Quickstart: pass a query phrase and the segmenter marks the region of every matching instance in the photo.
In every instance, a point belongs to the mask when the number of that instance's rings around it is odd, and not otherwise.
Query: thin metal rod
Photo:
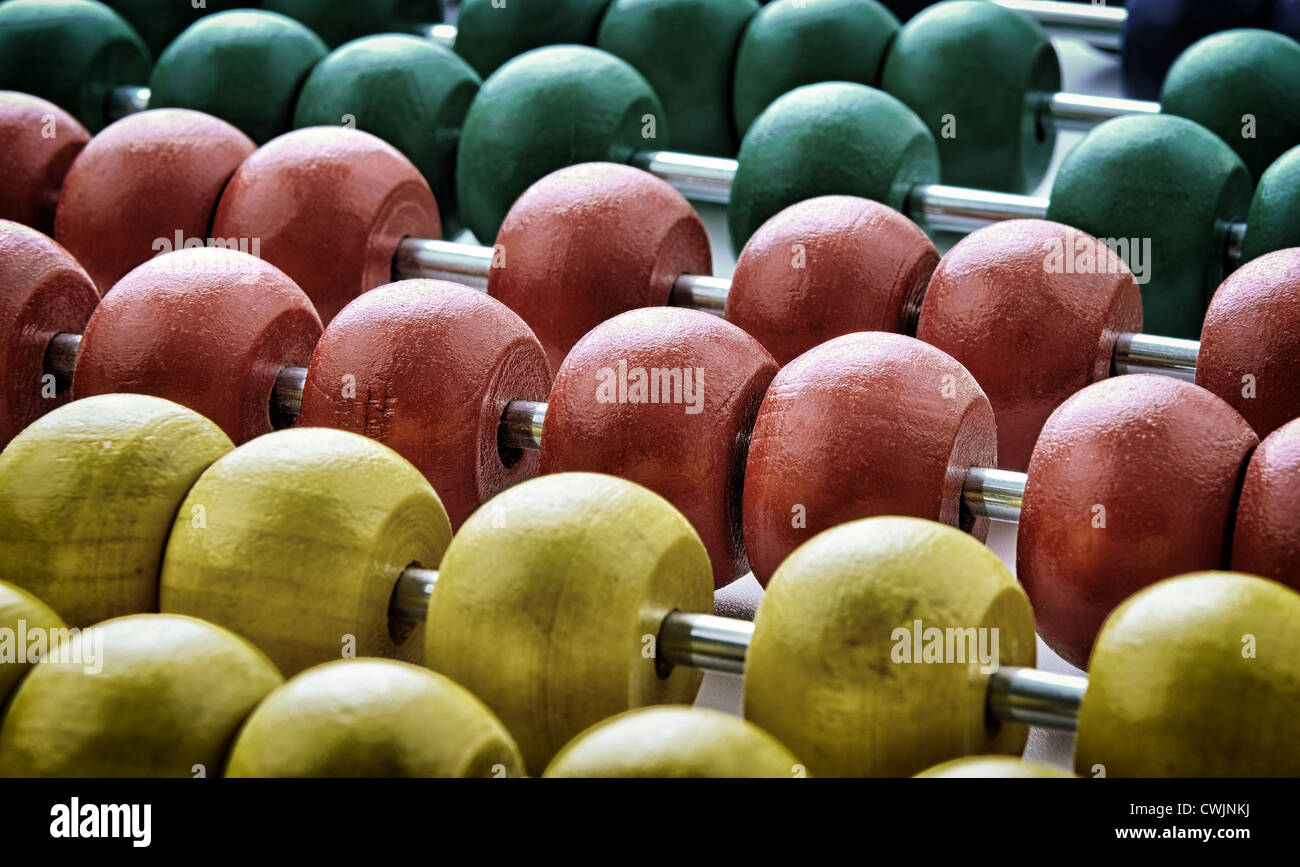
[[[913,188],[907,202],[906,211],[910,217],[933,231],[946,231],[966,234],[995,223],[1013,219],[1046,219],[1050,202],[1048,198],[1001,193],[941,185],[926,185]]]
[[[512,400],[507,403],[503,413],[498,433],[500,444],[506,448],[530,450],[540,450],[548,403],[522,400]]]
[[[1069,730],[1076,730],[1079,710],[1087,685],[1087,678],[1016,667],[999,667],[990,677],[986,701],[989,713],[998,720]],[[704,614],[673,611],[662,620],[656,644],[656,662],[713,672],[743,675],[748,651],[756,629],[753,622]],[[412,566],[404,569],[395,584],[389,607],[389,619],[404,624],[426,623],[430,598],[435,591],[439,575],[436,570]]]
[[[965,512],[973,517],[981,517],[1005,523],[1018,523],[1022,506],[1027,477],[1024,473],[985,468],[972,468],[967,471],[962,490],[962,506]]]
[[[664,618],[657,641],[657,660],[671,665],[732,674],[743,674],[746,655],[754,633],[753,622],[710,615],[674,611]]]
[[[1113,375],[1146,373],[1163,375],[1195,383],[1200,342],[1191,340],[1126,333],[1118,337],[1113,351],[1112,366]]]
[[[126,85],[112,88],[107,94],[104,110],[105,120],[110,123],[132,114],[143,111],[148,108],[151,96],[151,91],[149,87]]]
[[[1233,269],[1242,263],[1244,244],[1248,227],[1247,223],[1231,223],[1227,229],[1227,260]]]
[[[1057,129],[1087,132],[1099,124],[1118,117],[1137,114],[1160,114],[1161,108],[1159,102],[1068,93],[1056,93],[1047,97],[1047,109]]]
[[[1081,39],[1097,47],[1109,50],[1119,50],[1127,14],[1125,8],[1091,4],[1056,2],[1049,0],[993,0],[1000,5],[1036,19],[1051,36]],[[449,24],[423,24],[412,26],[411,32],[450,48],[454,46],[459,28]]]
[[[634,154],[632,161],[634,165],[666,181],[686,197],[694,201],[728,204],[738,164],[736,160],[664,151],[645,151]]]
[[[449,48],[454,46],[458,31],[456,25],[442,24],[422,24],[411,27],[412,31],[417,35]]]
[[[1031,668],[1000,667],[990,677],[987,695],[988,710],[993,717],[1005,722],[1020,723],[1065,730],[1077,730],[1079,710],[1089,682],[1086,677],[1048,672]]]
[[[389,618],[402,623],[417,624],[426,622],[429,601],[439,576],[436,570],[410,566],[403,570],[397,581],[390,601]]]
[[[53,375],[58,389],[64,389],[71,385],[82,335],[62,332],[54,335],[48,344],[43,362],[44,372]]]
[[[1030,16],[1039,22],[1051,37],[1080,39],[1096,47],[1106,50],[1119,50],[1122,44],[1123,31],[1127,20],[1127,9],[1099,4],[1056,2],[1052,0],[993,0],[999,5]]]
[[[669,305],[699,310],[721,316],[725,316],[726,304],[732,281],[723,278],[689,275],[681,275],[675,282]]]
[[[394,261],[393,271],[395,279],[428,279],[447,280],[485,291],[497,252],[492,248],[470,244],[420,239],[408,237],[400,241]],[[670,302],[671,306],[688,307],[723,316],[731,281],[724,278],[696,275],[682,275],[676,280]]]
[[[482,290],[486,290],[496,251],[490,247],[468,244],[412,238],[408,237],[400,242],[394,259],[393,274],[396,279],[432,279],[456,282]]]
[[[1047,219],[1050,201],[1047,197],[1020,195],[944,185],[919,185],[911,188],[903,212],[929,231],[967,234],[996,223],[1016,219]],[[667,182],[688,198],[698,201],[727,203],[737,166],[736,160],[698,156],[662,151],[647,151],[634,155],[633,163]],[[1135,101],[1056,94],[1052,99],[1063,114],[1073,112],[1080,124],[1091,124],[1123,113],[1159,111],[1158,104]],[[1231,265],[1240,260],[1241,246],[1247,227],[1243,223],[1227,226],[1228,242],[1225,257]],[[726,307],[723,298],[707,295],[699,298],[699,308],[713,312]],[[680,286],[676,293],[688,298],[696,294],[694,285]],[[693,299],[678,306],[695,306]]]
[[[272,391],[271,404],[273,411],[290,419],[295,418],[301,413],[303,394],[307,372],[306,368],[289,366],[282,368],[278,374]]]

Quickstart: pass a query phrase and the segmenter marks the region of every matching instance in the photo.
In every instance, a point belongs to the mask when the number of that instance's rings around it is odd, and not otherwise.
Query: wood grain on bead
[[[1085,666],[1102,621],[1121,600],[1153,582],[1182,573],[1220,568],[1227,560],[1234,502],[1246,459],[1258,441],[1248,424],[1227,404],[1202,388],[1173,378],[1133,374],[1102,381],[1071,397],[1048,419],[1030,461],[1017,547],[1017,573],[1033,603],[1040,635],[1064,659],[1077,666]]]
[[[408,280],[381,287],[364,294],[335,317],[317,345],[309,367],[298,425],[335,427],[363,434],[388,445],[416,466],[439,493],[455,530],[481,504],[508,486],[538,474],[537,452],[501,449],[497,432],[506,403],[513,399],[545,401],[551,384],[543,348],[522,320],[502,304],[468,287],[442,281]]]
[[[893,209],[866,199],[847,196],[824,196],[793,205],[767,221],[748,241],[737,262],[726,307],[727,319],[755,336],[782,365],[829,339],[857,331],[907,331],[907,306],[918,302],[940,258],[937,251],[921,228]]]
[[[320,321],[305,294],[277,268],[238,251],[203,248],[178,251],[151,260],[121,279],[90,317],[78,354],[72,389],[76,397],[130,391],[164,397],[195,410],[214,422],[237,444],[272,430],[271,395],[279,371],[286,366],[305,366],[321,333]]]
[[[1300,249],[1285,249],[1262,256],[1239,269],[1220,286],[1207,311],[1197,363],[1197,384],[1213,392],[1237,409],[1262,438],[1300,415]]]
[[[606,473],[634,481],[661,495],[680,510],[700,534],[712,562],[716,586],[721,587],[742,576],[749,568],[742,540],[741,497],[748,437],[764,394],[778,366],[760,344],[738,328],[710,314],[675,308],[649,308],[624,313],[595,328],[574,347],[556,375],[542,438],[541,472],[580,471]]]
[[[885,333],[857,333],[836,338],[792,361],[773,381],[756,420],[745,477],[744,536],[754,574],[764,585],[786,556],[820,531],[856,519],[889,514],[925,518],[967,529],[982,540],[987,533],[987,519],[967,520],[959,512],[965,472],[972,466],[995,466],[997,433],[992,407],[976,381],[950,356],[913,338]]]
[[[553,372],[580,337],[602,322],[630,309],[668,305],[676,278],[682,274],[711,275],[711,257],[707,233],[688,201],[667,183],[639,169],[608,163],[590,163],[557,170],[531,186],[510,210],[496,240],[498,261],[490,272],[488,292],[519,314],[532,328],[546,350]]]
[[[1233,541],[1231,566],[1234,570],[1274,579],[1300,591],[1300,496],[1300,418],[1271,433],[1255,451],[1247,467],[1238,507]]]
[[[1068,396],[1110,374],[1114,344],[1119,333],[1142,331],[1141,291],[1127,265],[1096,239],[1057,223],[1025,220],[996,224],[964,238],[942,259],[926,293],[917,333],[918,338],[949,353],[969,370],[990,398],[998,425],[998,455],[1003,468],[1022,471],[1028,464],[1037,436],[1047,418]]]
[[[341,127],[311,127],[282,135],[255,151],[235,173],[219,204],[213,229],[214,236],[259,238],[262,258],[284,271],[307,293],[326,325],[356,295],[392,281],[392,260],[403,237],[439,239],[441,229],[437,206],[430,188],[407,158],[374,135]]]
[[[252,141],[232,125],[210,115],[183,109],[159,109],[129,116],[105,129],[86,146],[67,174],[55,219],[55,237],[86,267],[101,294],[108,292],[127,272],[161,252],[211,244],[208,231],[217,201],[234,171],[255,148]],[[255,252],[251,239],[231,237],[220,242],[246,252]]]
[[[89,133],[76,119],[53,103],[24,93],[0,90],[0,153],[4,153],[4,184],[0,186],[0,219],[16,221],[33,227],[46,234],[52,234],[56,207],[64,179],[75,158],[90,139]]]
[[[67,401],[70,392],[66,387],[52,393],[43,367],[49,342],[58,332],[81,333],[100,299],[89,276],[69,254],[53,240],[32,228],[0,219],[0,447],[34,420]]]

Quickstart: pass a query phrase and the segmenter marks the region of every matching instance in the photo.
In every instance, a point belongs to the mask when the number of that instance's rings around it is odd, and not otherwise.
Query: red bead
[[[1044,422],[1065,399],[1086,386],[1110,375],[1115,341],[1120,332],[1141,332],[1142,309],[1139,285],[1123,261],[1093,237],[1057,223],[1032,219],[995,224],[963,239],[941,260],[924,298],[917,335],[965,365],[990,398],[998,425],[998,454],[1003,468],[1024,471]]]
[[[976,382],[955,360],[929,345],[902,335],[873,332],[844,335],[809,351],[783,368],[770,387],[755,424],[744,484],[744,535],[755,577],[764,585],[788,554],[822,530],[857,519],[881,515],[915,516],[962,527],[982,540],[987,534],[987,519],[964,519],[960,510],[963,481],[970,466],[996,466],[996,428],[990,404]]]
[[[453,283],[428,280],[408,280],[373,289],[346,306],[326,329],[311,358],[299,426],[329,426],[360,433],[391,447],[421,470],[438,493],[455,529],[484,501],[513,484],[537,475],[539,461],[536,451],[501,449],[497,430],[508,400],[545,401],[551,384],[544,351],[524,322],[505,306],[478,291]]]
[[[701,221],[687,201],[667,183],[639,169],[608,163],[587,163],[558,170],[532,185],[513,205],[496,239],[497,264],[490,272],[489,293],[505,303],[531,326],[546,350],[552,371],[557,370],[571,347],[593,327],[629,309],[668,305],[676,278],[682,274],[711,275],[709,240]]]
[[[262,146],[239,167],[220,201],[213,229],[214,236],[257,239],[262,258],[280,268],[307,293],[326,325],[351,300],[368,290],[392,281],[393,258],[403,237],[439,239],[441,230],[437,206],[427,183],[406,157],[374,135],[343,127],[312,127],[287,133]]]
[[[752,337],[718,317],[698,311],[658,307],[626,312],[596,327],[574,346],[555,377],[542,438],[541,468],[544,473],[578,471],[606,473],[636,482],[663,496],[683,513],[700,535],[713,563],[715,586],[723,587],[749,570],[742,541],[741,500],[747,440],[762,397],[778,368],[774,360]]]
[[[212,419],[237,445],[272,429],[271,398],[277,375],[286,366],[305,367],[321,332],[320,321],[305,294],[281,271],[245,253],[200,247],[155,257],[126,275],[102,301],[88,323],[78,355],[73,384],[74,397],[121,392],[141,393],[169,399]]]
[[[892,208],[864,199],[846,196],[827,196],[800,202],[773,216],[750,238],[738,260],[726,306],[726,318],[757,338],[782,365],[833,337],[860,331],[908,332],[907,307],[918,303],[939,259],[937,250],[920,228]]]
[[[0,90],[0,149],[4,162],[4,175],[0,190],[0,219],[16,221],[33,227],[46,234],[52,234],[56,206],[64,179],[75,158],[90,139],[90,135],[76,119],[53,103],[22,93]]]
[[[1300,418],[1281,427],[1268,436],[1255,451],[1248,465],[1237,511],[1232,553],[1232,570],[1272,578],[1300,591]]]
[[[161,253],[210,243],[208,231],[219,196],[236,168],[255,149],[252,141],[232,125],[209,115],[185,109],[159,109],[128,116],[102,131],[85,147],[67,175],[55,220],[55,237],[85,266],[103,295],[132,268]],[[251,251],[247,240],[221,239],[238,250]]]
[[[0,219],[0,447],[5,444],[30,423],[68,400],[69,389],[54,390],[55,383],[46,377],[44,364],[49,342],[58,332],[80,334],[100,299],[88,275],[62,247],[33,228]]]
[[[1017,545],[1017,573],[1033,604],[1039,634],[1059,655],[1076,666],[1085,666],[1102,621],[1119,602],[1155,581],[1187,573],[1226,567],[1234,501],[1246,459],[1258,441],[1246,421],[1221,399],[1190,383],[1162,376],[1129,374],[1093,384],[1069,399],[1047,420],[1030,462]]]
[[[1213,392],[1235,407],[1263,438],[1300,415],[1300,247],[1272,252],[1241,267],[1219,287],[1206,314],[1197,366],[1197,384]]]

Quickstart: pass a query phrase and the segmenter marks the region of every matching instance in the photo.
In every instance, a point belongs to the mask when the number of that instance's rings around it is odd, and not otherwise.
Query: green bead
[[[482,81],[466,62],[449,49],[414,36],[394,34],[366,37],[337,48],[314,68],[300,93],[294,118],[295,127],[348,124],[384,139],[409,157],[430,184],[439,205],[445,237],[453,237],[459,232],[454,175],[457,144],[461,125]]]
[[[92,133],[104,127],[104,106],[109,92],[118,85],[145,85],[151,65],[150,55],[142,39],[119,14],[94,0],[9,0],[0,4],[0,89],[18,91],[45,98],[70,112]]]
[[[1242,252],[1242,264],[1278,250],[1300,247],[1300,146],[1288,151],[1264,172],[1255,191],[1248,216],[1247,229]]]
[[[780,97],[755,121],[742,144],[728,210],[728,223],[734,251],[738,254],[748,239],[765,221],[792,204],[823,195],[850,195],[870,199],[902,211],[914,185],[936,183],[939,175],[938,152],[930,132],[912,111],[890,95],[863,85],[833,82],[804,86]]]
[[[1244,161],[1253,179],[1259,179],[1272,162],[1300,141],[1300,44],[1287,36],[1262,30],[1238,29],[1207,37],[1187,49],[1169,70],[1161,95],[1162,110],[1200,123],[1228,143]]]
[[[300,21],[318,35],[332,48],[361,37],[385,32],[409,32],[419,25],[443,22],[444,12],[442,0],[337,0],[262,0],[262,8],[285,15]]]
[[[610,0],[512,0],[504,6],[497,0],[464,0],[458,14],[455,48],[485,79],[509,60],[532,49],[557,44],[593,44],[601,17]]]
[[[252,10],[235,10],[204,17],[181,34],[160,57],[150,80],[152,108],[179,107],[203,111],[232,123],[260,145],[292,128],[295,98],[310,70],[328,53],[324,42],[302,24],[281,14]]]
[[[596,46],[625,60],[645,76],[662,101],[674,134],[673,149],[692,153],[722,156],[734,156],[738,139],[732,125],[731,88],[735,51],[746,25],[759,8],[755,0],[614,0],[603,20],[597,38]]]
[[[932,6],[903,26],[885,63],[880,86],[915,110],[929,127],[938,144],[944,184],[1026,193],[1038,186],[1050,166],[1056,139],[1055,127],[1042,117],[1043,96],[1060,91],[1061,73],[1058,56],[1043,29],[1028,17],[983,0],[959,0]]]
[[[579,46],[554,46],[534,50],[512,60],[487,79],[470,108],[462,130],[457,167],[457,191],[463,221],[482,243],[491,243],[513,202],[533,183],[559,168],[590,161],[628,162],[636,151],[663,149],[668,136],[663,107],[645,79],[627,63],[598,49]]]
[[[1244,220],[1252,194],[1249,174],[1242,162],[1223,141],[1194,122],[1168,115],[1137,115],[1112,119],[1093,130],[1064,159],[1053,188],[1047,217],[1105,240],[1125,241],[1129,248],[1128,261],[1142,284],[1145,332],[1189,339],[1198,336],[1209,297],[1224,278],[1228,224]],[[1140,262],[1133,253],[1143,252]]]
[[[246,0],[206,0],[204,7],[195,9],[192,3],[173,0],[107,0],[107,4],[113,8],[136,29],[155,58],[161,55],[169,43],[194,22],[203,16],[250,5]]]
[[[883,62],[899,30],[899,23],[891,12],[875,0],[824,0],[810,4],[795,0],[778,0],[765,6],[751,21],[742,38],[736,59],[733,104],[734,123],[742,137],[760,113],[777,97],[802,85],[828,81],[843,81],[878,86]]]

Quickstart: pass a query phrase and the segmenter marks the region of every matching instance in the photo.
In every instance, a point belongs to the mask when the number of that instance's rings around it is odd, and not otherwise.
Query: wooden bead
[[[226,435],[213,423],[194,412],[169,401],[141,395],[117,394],[79,399],[48,414],[26,428],[0,455],[0,577],[32,593],[61,614],[71,626],[83,627],[112,617],[157,610],[162,552],[182,501],[202,471],[234,447]],[[180,518],[190,522],[197,514],[187,510]]]
[[[683,667],[664,671],[656,664],[654,646],[664,617],[672,611],[712,613],[712,586],[708,556],[688,522],[664,499],[633,483],[601,474],[565,473],[535,479],[510,488],[474,514],[462,527],[443,558],[425,629],[426,664],[470,690],[495,712],[517,741],[530,774],[539,774],[566,743],[591,725],[632,707],[693,702],[703,675]]]
[[[965,529],[983,540],[988,520],[963,518],[960,507],[963,480],[970,466],[996,466],[996,430],[993,411],[975,380],[951,356],[912,338],[886,333],[858,333],[836,338],[792,361],[772,381],[755,423],[744,480],[744,538],[755,577],[764,584],[792,551],[822,530],[857,519],[879,515],[905,515],[932,519]]]
[[[1064,660],[1085,668],[1096,634],[1106,616],[1121,600],[1157,580],[1189,571],[1220,568],[1227,560],[1234,502],[1246,459],[1259,441],[1244,420],[1222,400],[1188,382],[1152,375],[1129,375],[1102,381],[1072,396],[1048,419],[1030,461],[1017,545],[1017,574],[1033,602],[1041,636]]]
[[[511,736],[481,701],[448,678],[408,663],[370,658],[334,660],[306,670],[271,692],[248,718],[232,747],[226,777],[335,777],[467,777],[522,776],[522,760]]]
[[[271,396],[278,375],[285,366],[305,366],[320,335],[322,326],[307,296],[282,271],[250,255],[225,249],[198,248],[179,251],[149,260],[122,279],[97,307],[88,323],[79,348],[72,389],[75,398],[120,392],[148,393],[184,404],[216,422],[237,444],[273,430]]]
[[[788,557],[772,579],[756,615],[754,636],[747,655],[744,691],[745,716],[787,745],[818,776],[909,776],[944,760],[973,753],[1021,754],[1027,739],[1027,727],[991,721],[986,708],[987,683],[995,664],[1032,667],[1036,657],[1033,616],[1023,591],[996,555],[969,535],[934,522],[910,518],[883,517],[851,522],[820,534]],[[933,631],[944,637],[950,630],[965,630],[935,643]]]
[[[543,349],[523,321],[498,301],[462,285],[430,280],[407,280],[371,290],[350,304],[333,320],[314,350],[304,390],[299,426],[326,426],[353,431],[388,445],[416,466],[437,490],[455,530],[476,508],[504,488],[538,474],[538,452],[501,447],[498,424],[509,400],[545,401],[551,384]]]
[[[418,471],[389,448],[359,435],[323,428],[284,430],[255,439],[213,464],[192,487],[176,518],[162,564],[161,601],[163,611],[190,614],[230,628],[257,644],[288,676],[347,652],[360,656],[381,656],[414,661],[422,648],[422,628],[389,620],[389,606],[398,577],[407,566],[437,567],[451,535],[449,521],[435,493]]]
[[[750,569],[742,541],[741,496],[746,456],[746,442],[763,395],[777,370],[776,362],[754,339],[736,327],[710,314],[676,308],[648,308],[625,313],[597,327],[574,347],[557,374],[550,398],[542,440],[541,467],[543,473],[575,471],[605,473],[635,481],[664,497],[684,514],[708,548],[717,588],[727,585]]]

